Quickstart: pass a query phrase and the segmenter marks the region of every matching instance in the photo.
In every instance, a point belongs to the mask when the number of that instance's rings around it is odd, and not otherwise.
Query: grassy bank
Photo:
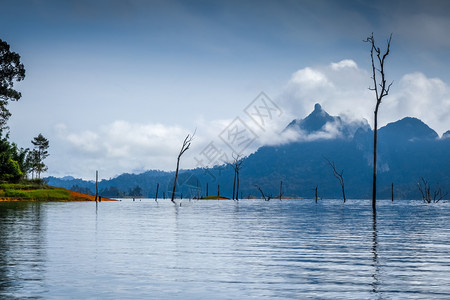
[[[20,183],[18,184],[4,183],[0,185],[0,200],[5,201],[95,201],[95,196],[85,194],[71,191],[63,188],[50,186],[45,184],[29,183]],[[114,200],[106,198],[102,198],[102,201],[114,201]]]

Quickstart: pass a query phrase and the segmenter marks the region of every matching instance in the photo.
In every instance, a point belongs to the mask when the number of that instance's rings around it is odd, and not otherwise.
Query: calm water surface
[[[167,201],[157,203],[150,198],[136,201],[89,203],[34,203],[0,202],[0,299],[250,299],[450,299],[450,203],[424,204],[419,201],[380,201],[375,219],[368,200],[351,200],[345,204],[336,200],[324,200],[316,204],[311,200],[273,200],[266,202],[260,200],[224,201],[183,201],[181,207]]]

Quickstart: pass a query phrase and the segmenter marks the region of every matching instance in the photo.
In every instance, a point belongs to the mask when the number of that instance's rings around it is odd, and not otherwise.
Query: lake
[[[377,216],[373,217],[370,200],[351,200],[344,204],[339,200],[293,200],[194,201],[184,200],[175,206],[168,200],[138,199],[134,201],[125,199],[120,202],[42,202],[0,202],[0,299],[309,299],[450,299],[450,203],[425,204],[419,201],[378,201]]]

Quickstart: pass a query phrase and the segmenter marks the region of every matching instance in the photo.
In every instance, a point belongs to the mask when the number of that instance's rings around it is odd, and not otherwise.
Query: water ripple
[[[96,203],[0,203],[0,298],[23,299],[58,299],[62,298],[87,299],[147,298],[158,299],[344,299],[450,299],[450,211],[447,203],[426,205],[416,201],[379,201],[377,214],[374,218],[369,200],[352,200],[345,204],[337,200],[324,200],[316,204],[311,200],[289,200],[264,202],[260,200],[228,201],[183,201],[181,206],[175,206],[169,201],[156,203],[149,198],[138,202]]]

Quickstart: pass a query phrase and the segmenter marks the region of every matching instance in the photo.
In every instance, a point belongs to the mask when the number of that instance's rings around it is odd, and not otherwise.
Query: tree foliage
[[[0,130],[0,180],[10,182],[16,182],[20,180],[26,173],[26,160],[24,156],[27,151],[27,149],[18,148],[14,143],[11,144],[8,140],[8,135],[2,137],[2,133]]]
[[[24,66],[20,61],[20,55],[10,51],[10,45],[4,41],[0,39],[0,129],[4,129],[7,128],[6,124],[11,114],[7,108],[8,101],[18,101],[21,97],[21,93],[14,89],[14,83],[23,80],[25,77],[25,70]]]
[[[47,149],[49,148],[49,141],[41,134],[40,134],[31,141],[35,148],[31,151],[29,158],[29,162],[31,166],[31,171],[35,173],[38,179],[41,173],[47,171],[48,167],[44,164],[43,160],[49,156]]]

